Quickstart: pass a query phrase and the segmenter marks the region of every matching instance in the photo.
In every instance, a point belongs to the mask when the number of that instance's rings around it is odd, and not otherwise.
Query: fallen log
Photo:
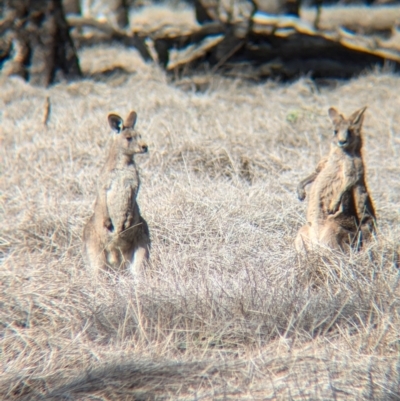
[[[183,34],[171,27],[167,27],[155,32],[151,35],[158,58],[158,62],[165,68],[170,69],[168,66],[170,63],[170,50],[173,49],[180,50],[193,45],[198,47],[197,51],[193,49],[193,55],[189,56],[185,50],[183,50],[183,58],[187,58],[187,62],[190,62],[190,57],[191,57],[198,58],[205,54],[210,47],[209,45],[204,48],[204,50],[201,50],[203,40],[216,36],[225,34],[225,26],[219,22],[213,22],[194,30],[188,31]],[[184,64],[183,62],[178,62],[177,66]]]
[[[358,5],[351,6],[327,6],[321,7],[321,11],[318,26],[319,29],[325,31],[335,31],[339,28],[344,28],[357,33],[364,34],[390,34],[393,28],[400,23],[400,5],[391,5],[375,6],[371,7]],[[301,18],[308,23],[313,24],[316,17],[316,8],[302,8],[300,14]]]
[[[255,78],[278,77],[290,79],[302,74],[307,74],[313,77],[330,78],[348,78],[376,65],[381,66],[390,64],[396,72],[400,66],[400,33],[393,28],[388,35],[362,35],[340,27],[330,30],[315,29],[312,22],[302,18],[272,15],[257,12],[248,20],[239,20],[233,23],[214,21],[198,26],[179,26],[165,25],[145,30],[138,30],[134,32],[128,32],[114,28],[105,23],[91,19],[69,16],[68,21],[72,27],[90,27],[99,32],[86,34],[86,40],[82,34],[75,39],[82,43],[96,37],[101,41],[118,41],[128,46],[134,46],[139,50],[145,60],[150,60],[151,56],[145,42],[146,38],[153,42],[159,63],[168,71],[179,77],[200,67],[212,72],[218,71],[229,74],[239,66],[245,66]],[[380,30],[387,25],[376,23],[374,29]],[[324,24],[324,9],[320,25]],[[376,6],[377,10],[384,8]]]
[[[345,78],[350,77],[376,65],[382,66],[390,62],[395,70],[400,67],[400,45],[399,41],[379,40],[361,35],[357,35],[344,30],[339,30],[335,32],[325,32],[314,29],[311,25],[297,18],[274,16],[257,13],[253,19],[250,32],[244,37],[239,32],[238,26],[230,26],[230,32],[225,25],[225,32],[220,32],[219,35],[197,36],[195,32],[185,35],[184,39],[178,36],[169,38],[169,48],[163,51],[168,53],[167,71],[178,72],[183,69],[196,68],[201,64],[207,63],[212,71],[220,70],[225,72],[233,68],[237,65],[246,65],[253,68],[253,73],[261,77],[279,76],[285,78],[290,78],[303,74],[309,74],[314,77],[328,77]],[[207,24],[199,30],[207,30]],[[178,45],[183,42],[185,46]]]
[[[268,13],[279,15],[284,15],[299,16],[301,0],[236,0],[233,2],[230,0],[194,0],[193,3],[194,3],[196,19],[200,24],[211,22],[220,21],[227,23],[233,23],[244,18],[248,18],[258,10]]]
[[[133,47],[137,49],[145,61],[153,61],[151,54],[145,42],[145,37],[140,36],[135,32],[129,32],[115,28],[106,22],[99,21],[93,18],[88,18],[72,15],[67,16],[67,21],[70,27],[75,28],[79,28],[74,31],[71,34],[77,48],[94,44],[105,43],[118,42],[128,47]],[[92,28],[94,31],[86,33],[82,33],[82,28]]]

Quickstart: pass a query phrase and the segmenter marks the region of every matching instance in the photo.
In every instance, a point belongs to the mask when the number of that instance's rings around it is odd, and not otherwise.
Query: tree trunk
[[[81,73],[78,60],[74,46],[69,34],[69,28],[64,15],[61,0],[3,0],[4,17],[0,24],[0,34],[4,33],[4,41],[11,46],[6,59],[8,59],[3,68],[8,75],[17,74],[22,76],[34,85],[46,86],[60,79],[70,80],[80,77]]]

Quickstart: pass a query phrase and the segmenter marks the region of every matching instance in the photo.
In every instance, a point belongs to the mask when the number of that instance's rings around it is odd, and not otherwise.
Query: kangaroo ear
[[[133,129],[135,125],[137,118],[137,114],[135,111],[131,111],[127,118],[126,119],[124,123],[124,127],[127,128],[131,128]]]
[[[330,107],[328,111],[329,116],[334,125],[339,125],[343,120],[343,116],[339,113],[337,109],[333,107]]]
[[[361,128],[363,122],[364,116],[364,114],[367,108],[367,106],[363,107],[365,108],[360,109],[355,112],[350,116],[349,120],[352,126],[357,128]]]
[[[109,114],[108,117],[108,121],[111,128],[114,132],[119,133],[120,133],[123,127],[123,119],[119,116],[115,114]]]

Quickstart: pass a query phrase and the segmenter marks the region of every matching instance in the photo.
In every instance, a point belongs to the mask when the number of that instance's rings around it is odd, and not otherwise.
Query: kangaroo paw
[[[302,188],[298,188],[297,191],[297,195],[299,200],[302,201],[306,198],[306,191]]]
[[[108,217],[109,218],[105,218],[103,223],[106,228],[110,231],[112,232],[114,229],[111,219]]]

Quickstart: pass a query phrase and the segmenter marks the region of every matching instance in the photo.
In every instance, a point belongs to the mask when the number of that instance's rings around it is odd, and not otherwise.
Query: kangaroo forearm
[[[344,181],[342,185],[338,191],[334,196],[330,204],[329,209],[329,213],[331,214],[337,211],[341,202],[343,195],[347,192],[353,189],[357,182],[357,180],[354,180],[350,178],[349,178]]]
[[[344,182],[339,191],[337,196],[339,200],[340,200],[345,193],[353,189],[357,182],[356,180],[349,179]]]
[[[107,199],[107,190],[103,189],[101,195],[101,199],[100,203],[102,212],[103,215],[107,215],[108,217]]]
[[[327,157],[323,157],[325,158],[321,159],[316,168],[315,171],[299,183],[297,187],[297,193],[298,197],[300,200],[304,200],[306,196],[305,189],[306,186],[314,182],[318,176],[320,172],[324,169],[327,163],[328,159]]]
[[[107,191],[108,190],[104,189],[101,194],[101,199],[100,204],[101,214],[104,226],[110,229],[112,224],[107,205]]]
[[[329,158],[325,157],[321,159],[316,168],[315,173],[317,175],[323,170],[327,163],[328,159]]]
[[[306,195],[305,191],[305,187],[313,182],[316,178],[318,174],[316,171],[307,177],[298,184],[297,189],[297,195],[300,200],[304,200]]]

